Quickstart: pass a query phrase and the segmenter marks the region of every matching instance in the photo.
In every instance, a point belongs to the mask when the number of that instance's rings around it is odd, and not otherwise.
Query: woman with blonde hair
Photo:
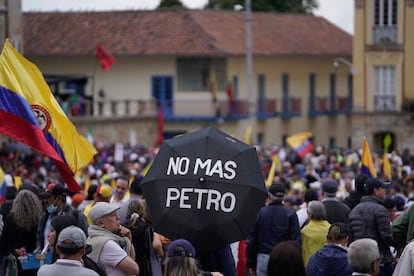
[[[11,211],[5,219],[4,223],[3,234],[0,241],[0,254],[3,256],[7,256],[8,263],[6,264],[5,269],[11,269],[16,263],[16,257],[18,257],[34,251],[36,247],[36,237],[38,222],[43,212],[42,205],[36,194],[29,190],[20,190],[13,202]],[[17,260],[17,265],[18,275],[36,275],[37,269],[23,270],[19,262]]]

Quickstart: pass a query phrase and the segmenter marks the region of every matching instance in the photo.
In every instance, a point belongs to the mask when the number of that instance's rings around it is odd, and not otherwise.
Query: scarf
[[[131,244],[130,240],[126,237],[122,237],[107,230],[107,229],[94,225],[90,225],[88,229],[88,233],[89,235],[87,239],[87,244],[92,245],[92,252],[88,255],[94,262],[99,262],[99,258],[103,247],[105,243],[109,240],[113,240],[130,256]]]

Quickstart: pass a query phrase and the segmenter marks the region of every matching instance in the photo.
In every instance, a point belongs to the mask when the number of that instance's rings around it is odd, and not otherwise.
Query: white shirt
[[[101,252],[100,257],[100,261],[104,266],[107,273],[107,275],[114,276],[121,276],[128,275],[116,267],[118,264],[128,256],[126,252],[114,241],[112,240],[108,240],[104,245]]]

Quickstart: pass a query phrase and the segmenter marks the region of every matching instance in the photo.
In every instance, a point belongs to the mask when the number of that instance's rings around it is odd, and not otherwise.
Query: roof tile
[[[97,43],[102,43],[109,51],[118,56],[141,55],[177,55],[181,56],[202,55],[240,55],[245,54],[245,13],[235,11],[209,10],[163,9],[162,10],[142,11],[79,12],[34,12],[24,13],[24,47],[26,55],[94,55]],[[321,17],[306,15],[253,12],[252,17],[252,45],[254,55],[351,55],[352,49],[352,36]]]

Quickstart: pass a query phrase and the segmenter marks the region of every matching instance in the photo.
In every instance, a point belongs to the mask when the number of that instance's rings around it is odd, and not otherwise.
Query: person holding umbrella
[[[224,276],[219,272],[208,272],[199,270],[197,263],[196,256],[196,252],[192,244],[188,240],[182,239],[178,239],[171,242],[168,248],[167,257],[164,272],[164,276]]]
[[[270,254],[273,248],[282,241],[291,240],[296,242],[301,246],[301,234],[298,219],[295,211],[288,207],[284,206],[282,202],[285,194],[285,187],[281,184],[272,184],[268,190],[268,199],[270,203],[259,211],[256,221],[247,239],[247,265],[249,268],[251,275],[266,276]]]

